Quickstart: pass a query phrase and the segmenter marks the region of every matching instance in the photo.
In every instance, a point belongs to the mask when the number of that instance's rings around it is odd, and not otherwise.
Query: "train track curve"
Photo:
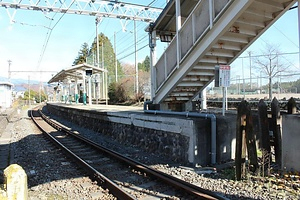
[[[144,164],[122,155],[116,152],[98,144],[88,139],[83,137],[79,134],[70,130],[62,125],[52,120],[42,113],[40,107],[36,107],[35,109],[31,110],[30,114],[33,121],[41,130],[56,146],[62,150],[85,170],[90,174],[91,178],[97,181],[99,185],[109,190],[109,192],[119,199],[204,199],[227,199],[215,193],[204,189],[162,172],[154,169]]]

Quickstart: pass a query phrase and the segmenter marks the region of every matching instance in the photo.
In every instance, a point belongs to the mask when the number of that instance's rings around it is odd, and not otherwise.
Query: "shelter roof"
[[[0,82],[0,85],[3,85],[14,86],[14,84],[10,82]]]
[[[48,83],[61,82],[65,80],[71,80],[77,77],[78,79],[82,79],[82,75],[85,74],[86,70],[92,70],[94,75],[95,74],[100,73],[105,71],[105,69],[96,67],[92,65],[86,64],[88,63],[84,63],[82,64],[76,65],[69,68],[64,69],[59,72],[51,78],[48,82]]]

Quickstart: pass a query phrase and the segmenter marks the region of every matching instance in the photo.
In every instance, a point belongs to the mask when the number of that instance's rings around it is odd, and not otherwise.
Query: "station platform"
[[[79,104],[71,103],[72,104],[68,103],[53,102],[49,102],[49,104],[60,106],[70,107],[77,108],[83,110],[96,110],[102,112],[139,112],[143,112],[143,106],[123,106],[113,105],[95,104],[90,105],[88,104],[84,105],[83,103],[77,103]]]
[[[162,155],[175,160],[181,161],[203,166],[222,162],[233,159],[235,150],[235,143],[232,142],[235,136],[235,115],[228,115],[225,117],[221,115],[215,115],[211,113],[164,112],[154,111],[153,113],[144,112],[144,106],[138,106],[92,105],[74,104],[51,102],[47,102],[48,111],[53,114],[64,118],[78,125],[94,130],[100,134],[104,134],[121,143],[134,145],[149,152]]]

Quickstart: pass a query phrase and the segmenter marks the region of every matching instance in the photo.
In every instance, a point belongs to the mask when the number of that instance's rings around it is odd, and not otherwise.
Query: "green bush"
[[[108,91],[108,95],[111,102],[112,103],[122,103],[128,100],[128,96],[126,94],[125,88],[124,88],[122,83],[118,83],[114,82],[109,85]]]

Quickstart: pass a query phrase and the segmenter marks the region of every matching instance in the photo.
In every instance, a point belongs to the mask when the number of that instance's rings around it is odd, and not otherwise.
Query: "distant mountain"
[[[29,84],[28,83],[28,79],[11,79],[11,80],[10,82],[15,85]],[[4,77],[0,77],[0,82],[8,82],[8,78]],[[41,82],[34,80],[30,80],[30,84],[38,84]]]

